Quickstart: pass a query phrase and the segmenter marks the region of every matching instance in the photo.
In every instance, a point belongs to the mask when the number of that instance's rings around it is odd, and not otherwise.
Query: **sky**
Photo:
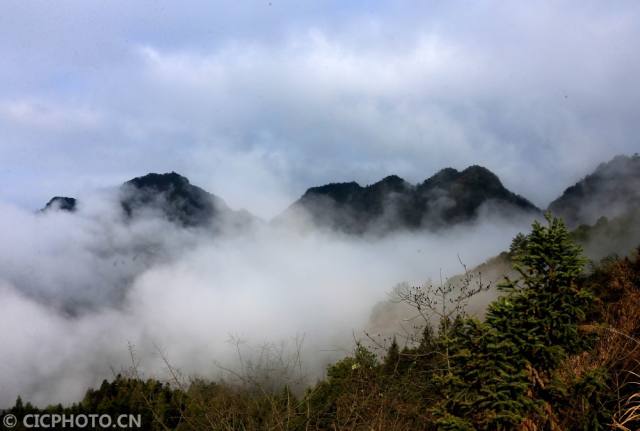
[[[460,169],[478,163],[497,173],[507,187],[544,207],[570,185],[616,154],[637,152],[640,123],[640,49],[640,3],[633,1],[458,2],[454,1],[182,1],[49,1],[7,0],[0,5],[0,201],[27,209],[40,208],[53,195],[83,196],[149,172],[175,171],[226,200],[233,208],[245,208],[267,219],[279,213],[311,186],[332,182],[355,180],[365,185],[393,173],[418,183],[447,165]]]

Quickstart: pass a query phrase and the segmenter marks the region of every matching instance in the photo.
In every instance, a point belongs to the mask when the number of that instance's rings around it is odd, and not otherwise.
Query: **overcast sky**
[[[461,169],[471,164],[482,164],[498,174],[507,187],[544,206],[572,183],[615,154],[636,152],[640,147],[640,2],[564,1],[535,2],[375,1],[108,1],[46,1],[4,0],[0,5],[0,200],[36,209],[53,195],[79,196],[148,172],[178,171],[235,207],[244,207],[267,218],[279,212],[308,187],[328,182],[354,180],[366,185],[394,172],[412,182],[421,181],[447,165]]]

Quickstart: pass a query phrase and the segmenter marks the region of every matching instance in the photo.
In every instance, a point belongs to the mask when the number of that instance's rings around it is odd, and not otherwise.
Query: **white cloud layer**
[[[128,224],[122,223],[112,199],[106,194],[84,203],[77,214],[61,213],[33,214],[8,205],[1,205],[0,292],[0,409],[12,403],[18,394],[37,404],[78,401],[87,389],[131,365],[127,345],[133,344],[144,374],[166,379],[166,370],[158,348],[185,374],[214,378],[222,372],[215,364],[237,367],[235,347],[227,342],[232,336],[246,341],[249,350],[268,342],[277,344],[304,335],[303,358],[304,371],[310,379],[321,374],[325,365],[351,349],[354,335],[360,338],[373,308],[398,282],[420,283],[429,278],[459,274],[458,254],[470,267],[506,248],[514,234],[526,228],[526,220],[508,222],[495,219],[438,233],[400,233],[382,238],[357,238],[310,230],[305,233],[264,225],[244,234],[213,237],[210,233],[181,229],[161,219],[147,218]]]

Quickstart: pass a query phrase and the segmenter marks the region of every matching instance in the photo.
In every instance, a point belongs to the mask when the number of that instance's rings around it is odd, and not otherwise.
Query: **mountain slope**
[[[601,163],[595,171],[564,191],[562,195],[550,204],[549,210],[558,216],[562,217],[569,226],[573,227],[583,224],[594,224],[600,217],[604,216],[609,218],[618,217],[640,208],[640,156],[636,154],[632,156],[617,156],[607,163]]]
[[[355,182],[341,183],[334,183],[308,189],[303,196],[278,218],[280,222],[301,217],[309,217],[313,223],[319,226],[345,232],[359,234],[371,231],[384,232],[397,229],[411,229],[424,228],[435,229],[470,221],[477,217],[483,206],[489,206],[501,212],[528,212],[535,213],[540,211],[527,200],[505,188],[497,176],[487,169],[479,166],[471,166],[460,172],[452,168],[444,169],[418,185],[413,185],[395,175],[389,176],[374,184],[364,187]]]

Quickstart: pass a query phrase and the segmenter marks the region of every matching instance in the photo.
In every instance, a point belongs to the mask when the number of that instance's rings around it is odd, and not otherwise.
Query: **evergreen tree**
[[[499,332],[508,335],[516,344],[525,358],[537,372],[553,369],[569,354],[578,352],[586,348],[588,339],[579,333],[578,325],[585,320],[587,313],[592,305],[593,295],[585,289],[578,286],[577,281],[583,270],[586,261],[581,254],[581,248],[572,241],[563,221],[546,214],[547,226],[534,222],[531,233],[513,245],[513,265],[520,277],[517,281],[508,279],[500,286],[503,291],[508,293],[489,307],[486,321]]]
[[[573,243],[563,222],[546,214],[547,226],[535,222],[529,235],[516,237],[511,248],[514,267],[521,277],[517,280],[508,280],[500,287],[506,294],[490,305],[484,323],[468,319],[455,333],[455,342],[449,343],[457,349],[451,354],[453,374],[446,382],[450,394],[440,406],[440,429],[447,429],[465,419],[478,429],[506,430],[515,428],[539,413],[546,397],[544,389],[551,373],[568,354],[576,353],[587,347],[588,340],[579,333],[578,325],[584,321],[593,299],[591,293],[576,284],[585,263],[579,247]]]

